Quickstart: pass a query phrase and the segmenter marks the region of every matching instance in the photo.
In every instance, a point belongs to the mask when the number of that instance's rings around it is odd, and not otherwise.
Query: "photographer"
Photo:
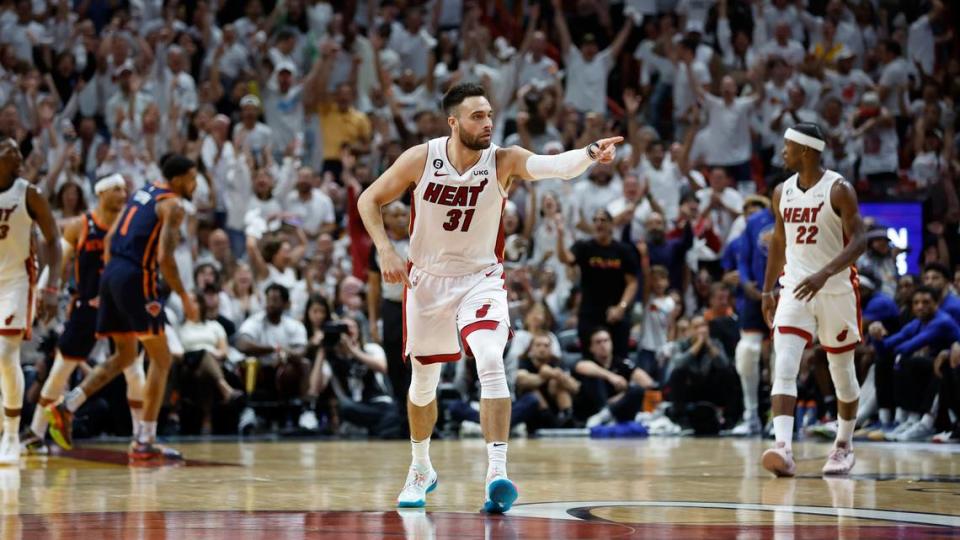
[[[350,317],[327,323],[323,329],[323,346],[318,353],[316,362],[321,363],[319,387],[321,393],[331,384],[338,403],[339,418],[368,430],[370,435],[382,438],[399,438],[404,436],[403,423],[397,412],[384,376],[387,372],[387,360],[383,349],[375,343],[364,343],[359,323]]]

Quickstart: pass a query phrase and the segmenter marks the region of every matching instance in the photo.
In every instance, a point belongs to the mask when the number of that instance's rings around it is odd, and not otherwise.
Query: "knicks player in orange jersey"
[[[819,163],[826,139],[818,125],[802,123],[786,131],[783,156],[786,167],[797,172],[774,190],[772,204],[775,222],[769,253],[762,296],[762,310],[766,321],[774,333],[775,362],[772,389],[773,424],[776,444],[762,455],[762,465],[777,476],[794,476],[795,464],[791,450],[797,389],[796,382],[803,349],[817,336],[828,357],[829,369],[836,390],[838,405],[838,428],[835,444],[821,472],[828,475],[847,474],[855,463],[851,441],[857,415],[859,388],[854,362],[854,349],[861,339],[858,279],[854,263],[863,252],[866,244],[856,193],[852,185],[835,172],[823,169]],[[781,287],[778,301],[773,290],[778,281]]]
[[[30,182],[17,176],[22,160],[19,148],[15,140],[8,137],[0,140],[0,382],[4,410],[3,435],[0,441],[0,464],[17,465],[20,454],[19,427],[24,387],[24,379],[20,361],[20,348],[22,340],[29,337],[33,321],[34,293],[36,264],[31,247],[33,224],[37,223],[45,239],[39,246],[49,270],[48,282],[42,293],[42,301],[39,306],[41,320],[45,321],[56,316],[58,305],[57,299],[61,265],[60,233],[47,201]]]
[[[481,390],[481,424],[487,445],[488,461],[483,510],[492,513],[507,512],[517,497],[516,486],[507,478],[506,456],[512,404],[502,362],[510,328],[503,264],[504,232],[500,221],[511,181],[578,177],[596,162],[611,163],[621,136],[600,140],[584,148],[549,156],[536,155],[519,147],[500,148],[492,144],[493,112],[482,85],[466,83],[453,86],[442,99],[451,134],[408,149],[358,200],[358,209],[379,254],[382,277],[389,283],[404,283],[404,352],[413,369],[407,402],[413,459],[397,505],[401,507],[425,507],[427,493],[437,486],[437,477],[429,458],[429,442],[437,417],[436,391],[443,362],[459,361],[462,345],[476,360]],[[385,232],[381,208],[412,190],[409,260],[398,255]]]

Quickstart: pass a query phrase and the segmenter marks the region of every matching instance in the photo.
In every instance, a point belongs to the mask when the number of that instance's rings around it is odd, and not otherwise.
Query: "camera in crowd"
[[[342,337],[349,332],[349,327],[344,321],[328,321],[322,325],[323,337],[322,346],[328,350],[337,346],[341,341]]]

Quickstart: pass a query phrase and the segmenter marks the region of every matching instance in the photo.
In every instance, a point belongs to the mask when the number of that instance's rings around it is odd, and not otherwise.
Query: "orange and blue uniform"
[[[97,334],[102,337],[159,335],[163,334],[164,324],[163,303],[158,292],[158,261],[159,237],[163,222],[157,212],[157,205],[161,200],[178,197],[166,183],[153,183],[142,188],[133,195],[118,219],[118,227],[110,243],[110,258],[102,275],[100,289],[100,306],[97,325]]]
[[[110,226],[102,223],[93,212],[86,212],[83,217],[83,228],[75,250],[74,261],[74,272],[75,292],[71,301],[68,319],[58,341],[58,347],[64,359],[85,362],[96,343],[97,310],[99,305],[100,282],[103,269],[104,241]]]

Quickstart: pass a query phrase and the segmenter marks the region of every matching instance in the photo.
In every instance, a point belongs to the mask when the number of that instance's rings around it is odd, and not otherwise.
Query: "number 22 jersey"
[[[804,279],[822,269],[840,253],[846,244],[842,221],[837,210],[832,207],[830,194],[835,183],[843,180],[842,176],[832,170],[825,170],[819,182],[805,191],[799,187],[797,173],[790,177],[783,185],[779,205],[779,210],[783,219],[786,238],[784,275],[780,278],[781,286],[792,291]],[[856,271],[852,266],[849,272],[840,272],[828,278],[820,293],[829,294],[851,293],[855,285]]]

